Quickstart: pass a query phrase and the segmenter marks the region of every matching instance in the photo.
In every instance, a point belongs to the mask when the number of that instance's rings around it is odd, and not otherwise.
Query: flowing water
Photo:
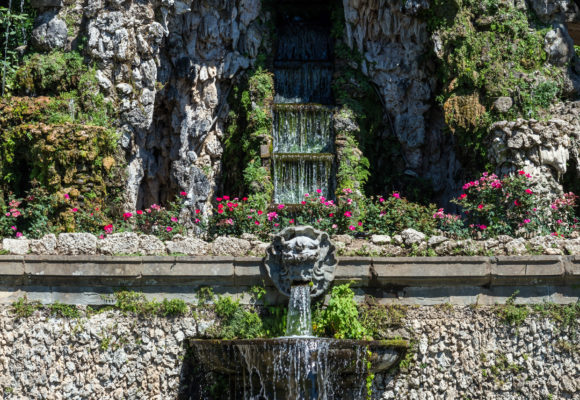
[[[329,153],[333,151],[332,119],[333,110],[331,107],[311,104],[279,104],[274,107],[274,125],[273,129],[274,145],[273,149],[275,153]]]
[[[382,354],[392,364],[398,357],[398,353],[392,349],[381,349],[380,343],[363,341],[307,337],[286,337],[274,339],[259,339],[224,341],[215,341],[193,340],[189,342],[193,366],[205,365],[213,370],[192,375],[188,399],[238,400],[361,400],[365,398],[365,378],[370,371],[368,370],[369,350],[375,355]]]
[[[310,293],[311,289],[308,284],[303,284],[301,285],[296,285],[291,287],[291,293],[288,308],[287,321],[286,336],[305,336],[307,337],[312,336],[311,301]]]
[[[330,191],[330,181],[332,178],[332,171],[334,156],[333,154],[274,154],[273,158],[274,182],[274,199],[275,203],[297,204],[304,199],[305,194],[315,194],[315,189],[320,189],[327,199]]]
[[[273,157],[272,166],[274,186],[274,199],[275,203],[299,204],[307,193],[312,194],[319,188],[323,196],[331,198],[334,191],[334,136],[332,126],[332,83],[333,66],[331,60],[332,44],[328,28],[314,23],[290,18],[280,27],[278,45],[274,64],[275,86],[275,103],[273,109],[274,120],[273,133]]]

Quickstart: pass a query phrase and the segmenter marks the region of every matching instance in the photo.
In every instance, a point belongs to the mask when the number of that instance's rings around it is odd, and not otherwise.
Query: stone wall
[[[75,399],[176,399],[183,388],[180,376],[185,355],[184,340],[191,337],[201,337],[212,321],[197,320],[192,316],[169,318],[154,317],[144,318],[110,311],[76,319],[51,318],[46,311],[37,311],[30,317],[15,319],[8,306],[0,310],[0,394],[5,399],[29,399],[52,398]],[[549,318],[531,314],[521,326],[513,327],[503,324],[490,308],[456,307],[409,307],[401,327],[389,333],[410,339],[413,343],[409,365],[401,370],[376,377],[373,389],[374,399],[579,399],[580,367],[577,362],[580,343],[578,337]]]
[[[23,237],[18,239],[4,238],[0,244],[0,250],[8,254],[23,255],[29,254],[42,255],[139,255],[236,256],[264,256],[269,243],[252,234],[243,234],[241,238],[225,236],[220,236],[209,242],[197,236],[174,235],[171,240],[162,241],[157,236],[128,232],[122,232],[100,237],[87,233],[62,233],[58,235],[48,234],[39,239],[27,239]],[[580,255],[580,238],[575,235],[569,238],[550,235],[527,238],[504,235],[487,239],[465,239],[459,240],[443,234],[428,236],[413,229],[407,229],[392,237],[387,235],[373,235],[365,239],[358,239],[348,235],[334,235],[332,239],[340,256],[385,256],[389,257],[444,256],[464,256],[543,255]]]
[[[562,178],[569,170],[571,160],[575,168],[574,173],[578,174],[580,167],[578,148],[580,137],[580,101],[554,105],[551,111],[552,118],[543,121],[518,119],[510,122],[502,121],[494,123],[490,129],[489,159],[501,174],[511,172],[517,169],[524,169],[534,177],[536,192],[547,196],[554,197],[563,193],[563,189],[561,184]]]

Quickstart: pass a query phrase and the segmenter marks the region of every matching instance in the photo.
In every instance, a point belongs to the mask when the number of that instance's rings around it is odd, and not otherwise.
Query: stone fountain
[[[296,400],[364,399],[366,394],[366,377],[370,374],[387,370],[397,362],[406,349],[406,344],[393,345],[385,341],[344,340],[312,337],[310,309],[310,299],[325,293],[332,283],[337,263],[334,253],[335,248],[327,234],[308,226],[288,227],[275,236],[264,260],[264,267],[277,289],[290,298],[286,336],[272,339],[226,340],[189,340],[190,361],[196,372],[190,379],[191,385],[190,399]]]

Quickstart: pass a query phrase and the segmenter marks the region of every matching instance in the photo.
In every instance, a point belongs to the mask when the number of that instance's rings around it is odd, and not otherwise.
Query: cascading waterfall
[[[206,342],[195,340],[190,342],[193,357],[197,362],[214,367],[214,373],[223,374],[221,380],[215,381],[215,377],[204,375],[192,376],[192,382],[200,386],[192,385],[196,390],[190,393],[189,399],[235,400],[364,400],[365,377],[368,373],[369,350],[376,355],[383,351],[378,343],[352,340],[342,340],[326,338],[298,337],[284,337],[286,338],[231,341],[225,344],[214,341]],[[227,394],[211,395],[210,388],[217,383],[223,386],[225,382],[230,389]],[[390,350],[383,354],[390,360],[389,366],[398,358],[394,351]],[[224,376],[231,377],[225,381]]]
[[[386,370],[400,358],[401,350],[380,341],[346,340],[312,337],[311,296],[319,296],[330,286],[337,263],[334,254],[334,248],[327,234],[306,226],[292,226],[280,232],[267,252],[264,266],[277,288],[285,295],[289,295],[286,336],[272,339],[206,340],[189,340],[192,372],[189,399],[252,400],[359,400],[365,398],[365,386],[370,373]],[[278,32],[279,39],[274,67],[276,93],[273,108],[273,120],[272,172],[274,187],[274,199],[275,203],[300,204],[306,193],[318,196],[317,188],[325,198],[332,198],[334,191],[335,148],[333,127],[331,42],[329,32],[329,10],[323,10],[319,16],[307,21],[300,17],[286,17]]]
[[[297,204],[304,199],[304,194],[313,193],[315,189],[321,189],[321,192],[327,196],[330,191],[329,181],[332,179],[331,173],[334,159],[334,154],[322,154],[318,153],[313,155],[305,154],[274,154],[273,159],[273,168],[275,177],[274,184],[274,202],[281,203]]]
[[[332,108],[326,106],[306,104],[307,105],[287,104],[279,104],[274,106],[274,123],[273,132],[275,153],[329,153],[333,151],[332,118]]]
[[[273,135],[273,156],[272,166],[274,186],[274,201],[278,203],[299,204],[306,194],[314,193],[318,188],[326,198],[332,198],[334,177],[334,137],[332,129],[332,82],[331,41],[327,27],[304,21],[298,18],[292,18],[282,25],[279,31],[279,39],[274,67],[276,96],[273,111],[274,118]]]

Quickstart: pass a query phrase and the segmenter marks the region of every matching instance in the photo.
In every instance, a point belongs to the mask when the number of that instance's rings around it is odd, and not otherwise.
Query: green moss
[[[380,305],[373,299],[368,299],[367,301],[359,306],[360,319],[362,324],[369,335],[376,339],[389,337],[391,328],[392,329],[400,328],[405,317],[408,307],[400,305]]]
[[[573,337],[576,337],[578,329],[580,325],[580,300],[575,303],[563,305],[561,304],[549,303],[537,304],[532,307],[533,311],[543,317],[548,318],[558,324],[561,329],[566,329],[571,333]]]
[[[394,339],[380,340],[379,342],[381,346],[391,347],[405,349],[409,349],[410,345],[409,341],[403,339],[397,338],[398,339]]]
[[[79,85],[82,76],[89,70],[82,56],[77,52],[67,52],[55,51],[48,54],[42,54],[38,53],[28,56],[18,70],[17,70],[12,84],[13,92],[28,95],[48,95],[61,92],[67,92],[73,90]]]
[[[470,165],[483,163],[487,150],[484,145],[489,125],[494,121],[503,119],[528,118],[538,118],[552,102],[560,96],[562,85],[558,70],[546,64],[547,56],[544,50],[544,37],[550,27],[540,23],[534,15],[516,8],[513,4],[492,0],[481,2],[473,0],[436,0],[423,15],[430,31],[440,42],[438,73],[442,85],[438,99],[445,108],[445,118],[449,128],[457,136],[459,147]],[[449,99],[463,96],[479,98],[481,108],[476,118],[468,117],[473,108],[450,107]],[[491,106],[499,96],[509,96],[515,101],[510,110],[503,114]],[[473,154],[480,155],[479,161],[473,159]]]
[[[264,68],[260,66],[255,69],[247,72],[233,88],[228,101],[232,108],[227,118],[227,132],[223,159],[224,165],[224,187],[228,194],[240,197],[245,194],[255,197],[258,203],[269,204],[273,191],[273,186],[267,166],[262,164],[260,156],[260,145],[271,143],[272,122],[271,106],[273,102],[274,90],[273,74]]]
[[[54,303],[47,306],[48,309],[51,315],[56,316],[62,318],[79,318],[81,315],[81,313],[75,305],[64,304],[57,301]]]
[[[151,316],[156,315],[171,316],[186,315],[189,311],[189,307],[182,299],[163,299],[162,303],[155,300],[147,301],[143,293],[130,291],[119,291],[114,294],[113,298],[115,302],[115,308],[125,313],[131,313],[143,316]]]
[[[119,197],[124,185],[124,159],[117,146],[118,138],[114,106],[106,101],[99,89],[95,68],[87,64],[78,52],[62,52],[57,51],[47,54],[34,54],[26,58],[15,74],[11,86],[12,94],[26,97],[4,97],[0,103],[0,128],[3,132],[3,140],[0,144],[0,206],[6,202],[8,194],[17,197],[45,196],[47,201],[41,206],[50,211],[50,218],[44,222],[54,225],[56,232],[75,228],[71,218],[60,214],[57,203],[64,193],[73,194],[76,206],[99,207],[113,203],[113,199]]]

